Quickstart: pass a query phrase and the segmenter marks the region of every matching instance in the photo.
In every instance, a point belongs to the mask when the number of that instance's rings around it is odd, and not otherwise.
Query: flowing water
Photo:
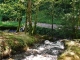
[[[64,49],[64,43],[60,41],[52,42],[48,41],[50,40],[45,40],[43,44],[36,44],[35,43],[34,48],[28,49],[25,53],[17,54],[12,57],[14,60],[57,60],[57,59],[61,52],[62,53]]]

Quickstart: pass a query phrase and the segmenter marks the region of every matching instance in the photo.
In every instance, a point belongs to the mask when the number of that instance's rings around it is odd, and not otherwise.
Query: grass
[[[16,33],[10,33],[4,32],[0,32],[0,38],[1,36],[3,40],[4,39],[5,44],[7,44],[12,50],[12,51],[16,53],[17,52],[23,50],[24,47],[33,45],[36,41],[37,43],[37,38],[33,37],[35,36],[30,36],[27,32],[27,34],[22,33],[24,32]],[[4,47],[5,49],[5,46]]]
[[[18,26],[18,22],[12,21],[6,21],[4,22],[0,21],[0,27],[17,27]]]

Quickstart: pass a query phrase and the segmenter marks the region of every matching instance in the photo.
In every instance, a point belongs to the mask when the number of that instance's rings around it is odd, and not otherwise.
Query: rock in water
[[[58,40],[56,44],[58,45],[58,48],[63,49],[64,49],[64,45],[63,42],[59,41]]]
[[[45,40],[44,44],[45,43],[46,44],[50,44],[51,42],[49,40]]]

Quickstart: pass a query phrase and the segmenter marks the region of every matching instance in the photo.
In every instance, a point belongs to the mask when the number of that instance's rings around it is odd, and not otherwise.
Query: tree
[[[73,1],[64,0],[66,1],[62,1],[67,4],[69,4],[65,6],[65,8],[66,12],[68,13],[64,13],[64,17],[62,18],[65,18],[63,22],[64,24],[63,29],[65,33],[66,31],[68,32],[64,34],[67,34],[64,36],[68,36],[73,39],[73,38],[77,38],[78,29],[79,25],[78,15],[79,11],[78,13],[79,7],[79,2],[78,4],[79,0],[75,1],[77,0],[71,0]],[[70,8],[70,12],[67,12],[67,9],[66,11],[68,5],[72,6]]]
[[[22,0],[18,1],[18,3],[16,7],[17,7],[17,13],[18,11],[17,16],[18,23],[17,32],[21,31],[20,30],[20,26],[21,28],[20,24],[21,26],[22,16],[22,11],[25,11],[25,6],[23,4],[24,1],[20,1]]]
[[[27,7],[27,19],[29,20],[27,20],[29,23],[29,34],[32,35],[32,26],[31,15],[31,5],[32,7],[31,3],[32,5],[31,0],[28,0],[27,3],[28,4]]]
[[[34,1],[36,0],[32,1],[35,2],[33,4],[34,6],[33,7],[35,12],[35,16],[34,23],[33,34],[36,34],[36,26],[38,19],[38,15],[40,4],[42,1],[40,0]]]
[[[53,26],[54,14],[54,1],[52,1],[52,8],[51,13],[52,19],[51,17],[52,21],[52,40],[53,38]]]
[[[0,5],[0,9],[1,7],[0,11],[0,15],[2,18],[2,20],[7,21],[5,20],[12,21],[10,20],[14,21],[17,20],[19,24],[18,25],[17,32],[21,31],[20,30],[20,27],[22,18],[25,8],[25,7],[22,1],[20,0],[4,0]]]
[[[24,2],[26,3],[25,6],[26,6],[25,9],[26,15],[25,13],[26,17],[25,26],[25,35],[27,31],[27,22],[28,24],[27,19],[28,21],[27,16],[28,16],[27,13],[27,1]]]

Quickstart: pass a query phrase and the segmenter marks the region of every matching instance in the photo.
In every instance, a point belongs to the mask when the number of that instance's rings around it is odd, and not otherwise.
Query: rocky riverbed
[[[14,55],[11,57],[13,60],[57,60],[58,56],[64,51],[64,43],[60,41],[50,42],[49,40],[45,40],[44,43],[40,44],[39,42],[39,44],[35,44],[33,48],[31,48],[27,49],[27,51],[23,53]],[[5,60],[4,58],[3,60]]]

